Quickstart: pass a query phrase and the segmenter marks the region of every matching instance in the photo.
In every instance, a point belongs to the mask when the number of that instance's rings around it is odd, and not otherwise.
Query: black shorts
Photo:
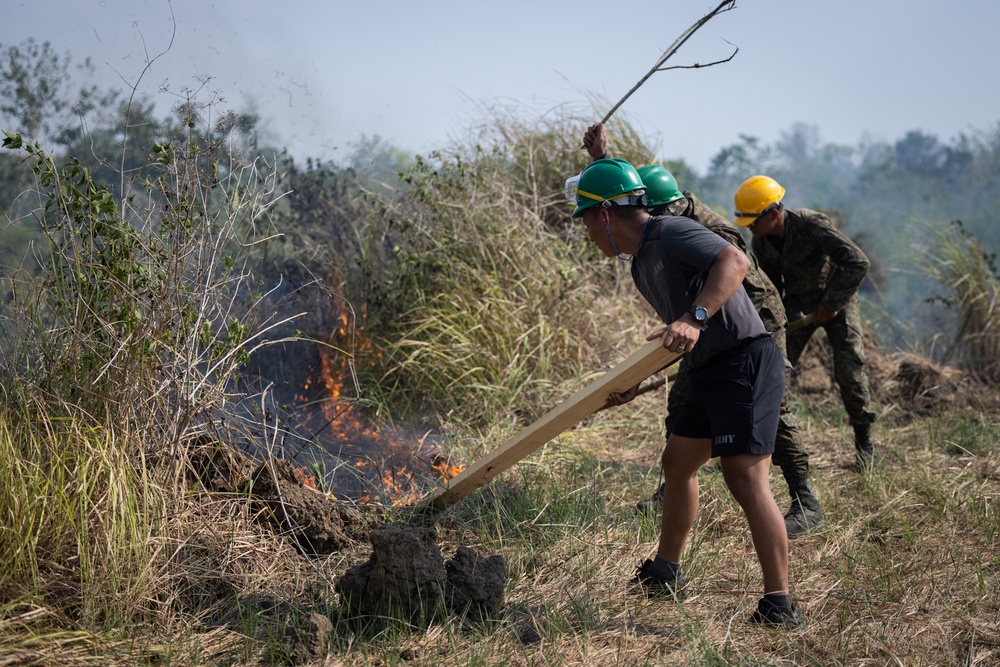
[[[712,438],[712,457],[745,454],[767,455],[773,453],[785,380],[785,365],[780,350],[769,335],[745,342],[733,349],[716,355],[706,365],[689,371],[690,389],[672,429],[672,433],[687,438]]]

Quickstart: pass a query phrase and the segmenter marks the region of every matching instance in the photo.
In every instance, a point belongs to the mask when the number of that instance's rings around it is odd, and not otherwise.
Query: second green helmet
[[[631,194],[641,198],[645,186],[634,167],[626,160],[616,159],[599,159],[589,164],[583,171],[574,191],[576,198],[576,207],[572,214],[573,218],[581,217],[584,210],[606,201],[619,200]],[[630,198],[619,203],[637,203]]]
[[[684,195],[680,192],[675,177],[661,165],[651,165],[639,168],[638,173],[646,188],[647,206],[652,207],[660,206],[684,198]]]

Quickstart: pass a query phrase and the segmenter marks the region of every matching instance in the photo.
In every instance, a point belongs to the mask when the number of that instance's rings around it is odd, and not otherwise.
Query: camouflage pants
[[[788,486],[790,495],[793,499],[798,496],[798,492],[809,480],[809,458],[801,443],[797,420],[787,405],[786,395],[782,397],[779,419],[772,462],[780,468]],[[671,382],[667,399],[667,415],[665,421],[667,438],[672,430],[673,424],[689,390],[688,363],[685,357],[680,363],[676,376]],[[782,329],[772,335],[786,361],[786,377],[791,368],[786,351],[785,331]]]
[[[824,323],[810,325],[788,333],[787,346],[789,360],[793,365],[797,363],[807,343],[818,328],[825,329],[833,354],[834,377],[839,387],[842,400],[851,425],[871,424],[875,418],[866,366],[859,304],[856,297],[850,300],[834,319]]]

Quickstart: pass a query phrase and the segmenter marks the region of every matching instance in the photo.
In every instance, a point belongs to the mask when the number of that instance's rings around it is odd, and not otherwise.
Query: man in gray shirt
[[[764,594],[750,620],[765,625],[802,627],[805,623],[791,599],[788,582],[788,540],[783,519],[770,489],[768,478],[784,384],[784,361],[778,348],[766,330],[742,284],[749,262],[745,254],[695,221],[677,217],[651,217],[645,208],[644,186],[635,169],[626,160],[596,160],[583,171],[573,190],[577,204],[572,217],[583,219],[590,239],[608,257],[631,256],[633,282],[667,325],[649,334],[647,340],[660,339],[668,350],[689,355],[691,388],[664,448],[662,464],[666,482],[659,543],[655,558],[644,561],[632,583],[647,594],[685,595],[685,582],[679,567],[683,548],[696,518],[699,492],[698,471],[711,457],[721,457],[724,480],[746,516],[763,576]],[[608,405],[619,405],[635,397],[637,386],[608,398]]]

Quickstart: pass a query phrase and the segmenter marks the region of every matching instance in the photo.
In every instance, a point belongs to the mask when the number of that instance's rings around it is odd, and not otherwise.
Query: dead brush
[[[52,155],[12,134],[4,141],[7,148],[24,150],[33,161],[43,206],[36,214],[49,246],[38,257],[45,281],[25,281],[16,291],[21,297],[7,307],[6,345],[16,352],[5,360],[5,371],[27,390],[61,398],[108,424],[146,431],[147,443],[167,443],[172,454],[181,440],[225,403],[230,379],[253,351],[266,344],[266,333],[275,326],[258,308],[263,298],[253,278],[254,250],[271,235],[265,214],[273,202],[272,176],[258,164],[241,164],[237,155],[226,151],[225,136],[233,122],[226,117],[213,128],[210,109],[190,102],[181,109],[186,133],[155,144],[144,198],[124,197],[116,202],[106,187],[90,178],[89,170],[73,159],[60,166]],[[195,130],[199,123],[211,129]]]

